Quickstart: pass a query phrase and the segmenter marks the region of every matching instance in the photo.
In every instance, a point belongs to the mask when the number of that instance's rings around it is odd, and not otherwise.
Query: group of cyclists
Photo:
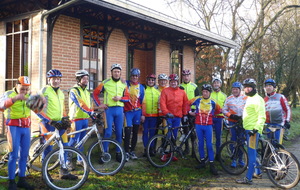
[[[232,93],[229,97],[221,91],[222,80],[218,78],[212,79],[212,84],[202,84],[201,91],[195,83],[191,82],[191,71],[187,69],[182,70],[182,81],[181,85],[177,74],[166,75],[160,73],[157,78],[155,74],[147,74],[145,86],[140,83],[140,70],[136,68],[131,69],[129,80],[122,80],[121,75],[122,66],[114,63],[111,67],[111,77],[101,82],[91,94],[88,90],[89,74],[86,70],[80,70],[75,73],[76,83],[70,90],[68,99],[69,103],[69,113],[66,113],[65,104],[65,97],[60,87],[62,73],[56,69],[52,69],[47,72],[47,85],[38,92],[43,96],[45,105],[41,112],[35,112],[40,119],[39,127],[43,134],[58,129],[65,145],[72,146],[78,142],[84,137],[86,132],[78,133],[68,141],[65,128],[61,121],[68,117],[71,123],[71,130],[77,131],[88,127],[89,118],[95,118],[94,108],[104,109],[105,123],[104,138],[110,138],[114,131],[116,140],[124,146],[127,161],[139,158],[135,153],[138,137],[139,125],[143,125],[142,141],[145,150],[149,141],[157,131],[155,127],[161,124],[166,125],[166,121],[174,128],[173,133],[176,139],[180,123],[184,124],[195,125],[197,135],[199,142],[200,165],[195,168],[200,169],[205,167],[205,156],[204,141],[206,145],[209,162],[210,170],[213,175],[219,175],[213,162],[219,158],[221,142],[223,117],[227,117],[232,124],[242,119],[244,129],[250,133],[246,133],[248,144],[249,168],[246,177],[235,182],[245,184],[251,184],[253,175],[257,177],[261,176],[260,171],[255,171],[256,145],[263,128],[265,122],[289,127],[291,112],[286,99],[283,95],[276,93],[276,82],[272,79],[266,79],[265,84],[266,96],[264,100],[256,91],[256,81],[251,78],[244,80],[243,84],[236,82],[232,84]],[[0,109],[4,112],[7,129],[7,139],[10,145],[9,168],[9,190],[14,190],[18,187],[31,190],[35,187],[25,181],[26,161],[28,156],[30,144],[30,110],[26,105],[26,100],[30,95],[30,79],[26,76],[20,76],[14,89],[5,92],[0,101]],[[59,176],[63,179],[75,180],[77,176],[70,174],[69,170],[74,167],[66,154],[66,164],[69,169],[61,168]],[[17,159],[19,170],[19,182],[15,183],[15,173]],[[283,129],[276,134],[277,142],[282,142]],[[241,160],[232,161],[232,167],[246,164]],[[236,140],[238,132],[231,128],[232,140]],[[44,151],[42,159],[50,152],[52,147],[50,146]],[[213,132],[215,132],[216,153],[213,148]],[[165,154],[161,157],[161,161],[165,162],[169,155]],[[190,148],[187,143],[185,152],[189,154]],[[77,165],[82,165],[81,160],[77,160]],[[159,116],[166,116],[166,120],[162,120]],[[121,159],[119,154],[115,159]],[[245,94],[241,93],[244,87]],[[176,161],[178,157],[171,158]],[[50,137],[45,136],[45,141]],[[187,134],[187,128],[183,130]],[[100,93],[104,95],[101,99]],[[158,85],[155,83],[158,78]]]

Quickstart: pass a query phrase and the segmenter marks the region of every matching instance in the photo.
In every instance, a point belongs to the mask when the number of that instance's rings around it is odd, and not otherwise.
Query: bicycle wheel
[[[115,140],[111,139],[102,139],[101,142],[97,141],[91,144],[90,148],[88,149],[87,158],[89,164],[92,171],[96,173],[98,175],[104,176],[105,175],[113,175],[117,173],[124,167],[125,161],[125,152],[121,145]],[[109,147],[105,150],[105,146]]]
[[[155,136],[151,138],[148,144],[146,149],[147,157],[148,161],[155,167],[161,168],[167,166],[171,161],[173,157],[174,152],[172,151],[172,147],[171,143],[169,139],[167,139],[165,135],[155,135]]]
[[[267,161],[267,165],[266,167],[268,176],[272,183],[281,188],[288,189],[295,187],[298,183],[300,178],[300,169],[299,162],[295,156],[291,153],[285,150],[279,150],[275,152],[278,154],[271,154],[268,159]]]
[[[29,151],[29,160],[30,160],[35,157],[36,157],[30,164],[30,168],[36,171],[41,172],[42,164],[42,153],[40,149],[41,148],[43,144],[42,143],[42,138],[44,137],[36,137],[31,140],[31,143]],[[47,169],[51,170],[59,165],[59,161],[58,160],[56,165],[53,164],[52,167],[51,167]],[[56,149],[57,147],[57,145],[53,145],[53,149]],[[54,140],[53,142],[55,143]]]
[[[43,161],[42,170],[42,176],[44,181],[47,185],[49,187],[52,189],[61,190],[67,189],[69,190],[78,189],[84,184],[88,177],[89,171],[88,163],[83,153],[73,147],[64,146],[64,155],[73,155],[72,159],[70,160],[75,161],[74,166],[78,158],[82,161],[80,166],[76,166],[72,171],[69,171],[61,165],[58,166],[60,167],[56,167],[52,170],[49,170],[49,167],[53,167],[51,166],[56,163],[57,160],[60,160],[59,152],[60,150],[59,148],[53,150],[47,155]],[[66,177],[68,174],[79,177],[77,179]],[[63,173],[64,174],[63,178],[61,175],[59,175]],[[66,156],[63,157],[66,159]]]
[[[9,152],[8,141],[6,140],[1,140],[0,143],[0,179],[8,179],[8,166]]]
[[[199,143],[198,138],[195,132],[193,132],[194,138],[192,142],[193,143],[192,147],[193,145],[192,151],[192,155],[199,163],[201,162],[199,150]]]
[[[229,141],[221,145],[219,159],[221,167],[228,173],[233,175],[237,175],[241,174],[247,169],[248,159],[247,153],[243,146],[240,145],[233,141]]]

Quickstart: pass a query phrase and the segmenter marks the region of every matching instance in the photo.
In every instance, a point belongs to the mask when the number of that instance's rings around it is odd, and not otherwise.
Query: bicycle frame
[[[66,168],[64,156],[64,151],[63,146],[60,135],[58,129],[54,129],[56,130],[53,132],[45,133],[38,135],[33,135],[33,137],[43,136],[52,135],[37,151],[36,149],[33,155],[33,158],[30,158],[29,162],[28,160],[27,163],[27,167],[30,167],[33,161],[41,154],[42,154],[47,147],[51,145],[49,144],[55,141],[57,145],[58,144],[59,149],[59,153],[60,163],[64,169],[65,168]]]

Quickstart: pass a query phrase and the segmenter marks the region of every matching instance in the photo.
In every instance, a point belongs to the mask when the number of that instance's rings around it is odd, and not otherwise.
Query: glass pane
[[[29,19],[23,19],[22,22],[22,31],[25,31],[29,29]]]
[[[19,32],[20,30],[21,25],[20,24],[20,20],[16,21],[14,21],[14,31],[12,32]]]
[[[6,23],[6,33],[9,34],[7,33],[12,33],[12,24],[13,23],[10,22]]]

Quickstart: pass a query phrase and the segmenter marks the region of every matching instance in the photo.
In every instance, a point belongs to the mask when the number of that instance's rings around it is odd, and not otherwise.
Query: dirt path
[[[220,175],[217,177],[217,181],[215,180],[208,182],[207,179],[203,180],[203,184],[204,183],[208,184],[209,188],[205,188],[193,187],[189,189],[194,190],[202,190],[206,189],[213,190],[235,190],[239,189],[246,190],[250,189],[253,190],[272,190],[279,189],[269,180],[267,174],[263,172],[263,178],[261,179],[253,179],[253,184],[251,185],[243,185],[235,183],[235,180],[245,176],[245,172],[241,175],[240,176],[236,176],[230,175],[223,171],[219,171]],[[290,146],[287,146],[286,149],[291,152],[296,156],[299,161],[300,159],[300,147],[299,149],[300,143],[300,136],[298,139],[293,141]],[[294,190],[300,190],[300,184],[299,182],[297,186],[292,189]]]

